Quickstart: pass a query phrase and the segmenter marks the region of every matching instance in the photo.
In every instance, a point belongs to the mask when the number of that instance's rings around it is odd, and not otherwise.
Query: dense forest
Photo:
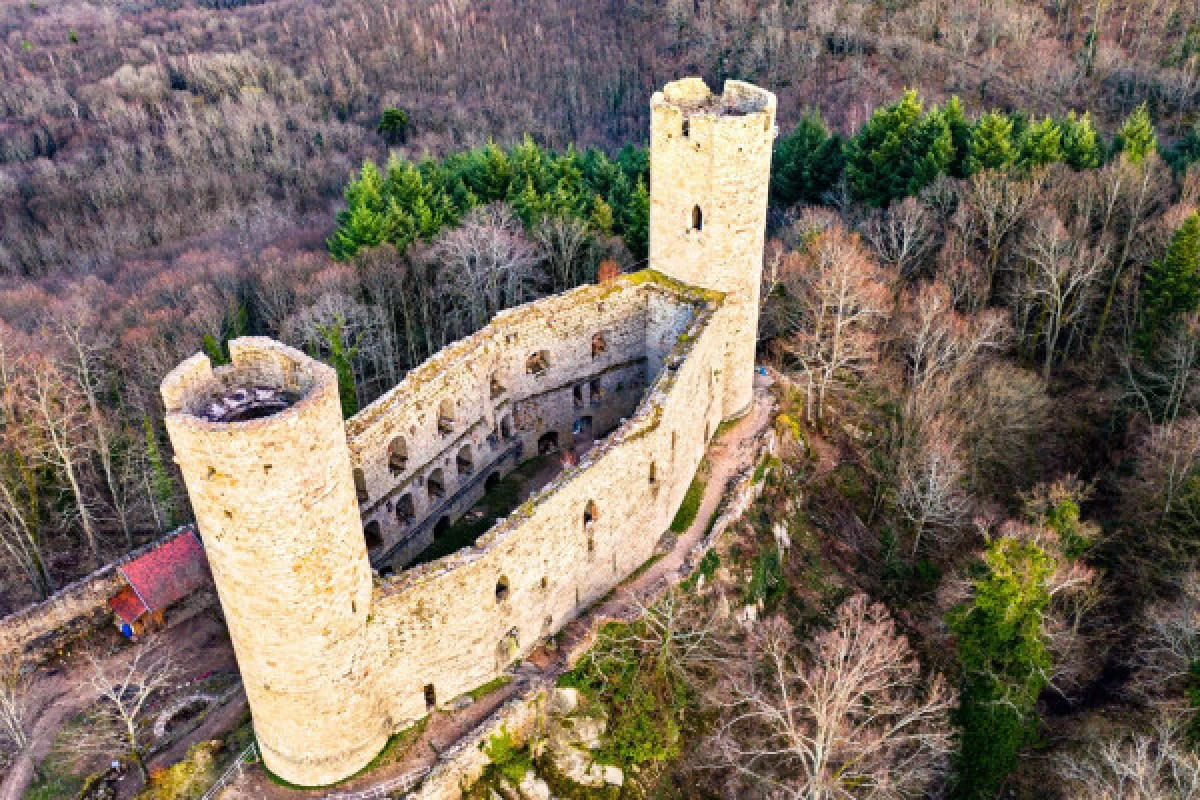
[[[712,2],[514,3],[170,2],[0,5],[0,611],[17,609],[190,517],[162,427],[157,382],[178,360],[201,348],[221,362],[230,337],[264,333],[304,348],[338,367],[347,415],[376,397],[424,359],[503,308],[594,279],[603,261],[631,271],[645,263],[649,180],[645,149],[649,93],[680,74],[746,78],[780,93],[759,357],[779,370],[781,452],[764,499],[707,577],[745,570],[744,596],[763,622],[754,636],[716,637],[723,661],[605,676],[603,660],[573,676],[576,684],[629,709],[627,750],[613,756],[688,796],[918,797],[1182,797],[1200,792],[1200,687],[1200,386],[1200,8],[1186,2]],[[814,676],[837,688],[835,661],[871,653],[885,680],[831,718],[812,717]],[[794,695],[808,717],[788,732],[747,721],[732,710]],[[827,736],[836,758],[771,757],[774,746],[799,755],[813,736]],[[785,665],[771,681],[761,658]]]

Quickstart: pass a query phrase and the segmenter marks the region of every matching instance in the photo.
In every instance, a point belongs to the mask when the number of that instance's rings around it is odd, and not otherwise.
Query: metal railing
[[[258,760],[259,756],[256,742],[252,742],[249,746],[237,756],[232,764],[210,788],[201,796],[200,800],[216,800],[229,785],[244,772],[247,765]]]
[[[401,775],[368,788],[355,792],[328,794],[322,800],[379,800],[386,797],[395,792],[402,792],[407,793],[413,790],[430,771],[431,767],[424,767]]]

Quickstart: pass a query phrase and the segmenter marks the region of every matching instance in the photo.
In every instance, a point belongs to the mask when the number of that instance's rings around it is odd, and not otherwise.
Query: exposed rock
[[[455,710],[462,710],[474,704],[475,700],[468,694],[464,694],[454,699],[451,704],[451,708]]]
[[[550,789],[547,783],[530,770],[525,775],[518,787],[523,800],[551,800],[551,794]]]
[[[603,769],[605,783],[614,786],[622,786],[624,782],[624,773],[620,768],[610,765],[605,765]]]
[[[580,706],[580,696],[578,690],[573,688],[562,688],[556,687],[550,691],[548,703],[548,712],[555,716],[566,716],[575,712]]]

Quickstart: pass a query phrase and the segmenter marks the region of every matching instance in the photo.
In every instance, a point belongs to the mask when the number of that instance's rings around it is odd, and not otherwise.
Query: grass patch
[[[666,556],[664,553],[655,553],[638,567],[625,579],[624,583],[633,582],[644,574],[656,563]]]
[[[474,520],[468,519],[470,511],[452,524],[408,565],[409,568],[433,561],[472,545],[495,524],[496,519],[507,516],[519,506],[520,489],[532,476],[545,466],[548,456],[537,456],[521,463],[512,473],[501,479],[493,489],[485,494],[472,510],[482,510],[482,516]]]
[[[407,728],[391,736],[378,754],[365,766],[354,774],[328,785],[329,786],[338,786],[377,769],[399,763],[422,734],[428,722],[428,715]],[[274,773],[263,764],[264,771],[272,783],[288,789],[311,792],[315,787],[295,785]]]
[[[512,682],[512,677],[508,675],[502,675],[468,692],[467,695],[471,697],[476,702],[509,684]]]
[[[671,532],[680,533],[687,531],[695,520],[702,502],[708,478],[707,462],[703,460],[687,491],[670,526]]]
[[[61,727],[56,736],[51,751],[39,766],[40,777],[36,778],[30,785],[23,796],[24,800],[53,800],[76,797],[90,776],[78,774],[81,766],[71,752],[70,743],[79,728],[85,724],[84,716],[80,714],[71,719]]]

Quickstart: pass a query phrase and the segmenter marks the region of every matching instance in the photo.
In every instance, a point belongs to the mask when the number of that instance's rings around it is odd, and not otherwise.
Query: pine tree
[[[1156,134],[1146,104],[1142,102],[1125,121],[1119,131],[1114,145],[1117,152],[1124,153],[1131,163],[1135,165],[1140,164],[1157,146]]]
[[[968,177],[968,162],[972,133],[972,128],[965,115],[961,102],[957,96],[952,96],[942,110],[943,119],[950,132],[954,153],[947,167],[947,171],[951,176],[962,179]]]
[[[1063,160],[1062,140],[1063,132],[1051,118],[1047,117],[1040,122],[1035,122],[1026,127],[1019,139],[1017,162],[1023,169],[1037,169],[1059,161]]]
[[[842,143],[840,137],[830,136],[823,120],[815,110],[804,114],[794,128],[777,141],[772,164],[771,191],[772,203],[788,207],[798,202],[809,203],[819,202],[821,195],[835,184],[840,175],[842,167]]]
[[[1013,162],[1015,155],[1013,144],[1013,123],[1006,115],[995,111],[989,111],[982,116],[972,132],[968,165],[969,172],[973,173],[984,170],[1001,170],[1006,168]]]
[[[411,126],[410,118],[406,111],[393,107],[389,107],[383,111],[377,125],[377,130],[390,145],[403,144],[407,141]]]
[[[1062,131],[1061,145],[1063,162],[1076,171],[1098,168],[1103,160],[1103,148],[1096,132],[1091,123],[1090,114],[1086,112],[1078,118],[1074,112],[1070,112],[1067,117],[1059,122],[1059,126]]]
[[[1195,311],[1200,307],[1200,213],[1191,213],[1174,233],[1163,258],[1153,262],[1144,274],[1140,297],[1141,315],[1138,336],[1138,346],[1148,356],[1177,323],[1179,315]]]
[[[362,248],[376,246],[383,241],[385,229],[384,219],[385,201],[383,179],[377,166],[369,160],[363,164],[359,179],[348,184],[345,191],[346,209],[338,213],[336,230],[327,242],[334,260],[345,260],[351,258]]]
[[[898,103],[876,111],[856,136],[847,144],[845,172],[854,193],[868,204],[879,206],[886,205],[894,199],[917,193],[948,167],[954,156],[954,146],[950,130],[942,113],[935,110],[925,115],[915,90],[908,90]]]
[[[973,599],[952,611],[947,622],[957,638],[963,683],[956,719],[962,730],[954,796],[970,800],[992,800],[1005,776],[1017,766],[1020,750],[1032,742],[1038,726],[1037,699],[1047,683],[1051,664],[1041,626],[1043,612],[1050,601],[1046,583],[1054,568],[1053,561],[1036,544],[1000,537],[989,544],[977,577],[973,582]]]

